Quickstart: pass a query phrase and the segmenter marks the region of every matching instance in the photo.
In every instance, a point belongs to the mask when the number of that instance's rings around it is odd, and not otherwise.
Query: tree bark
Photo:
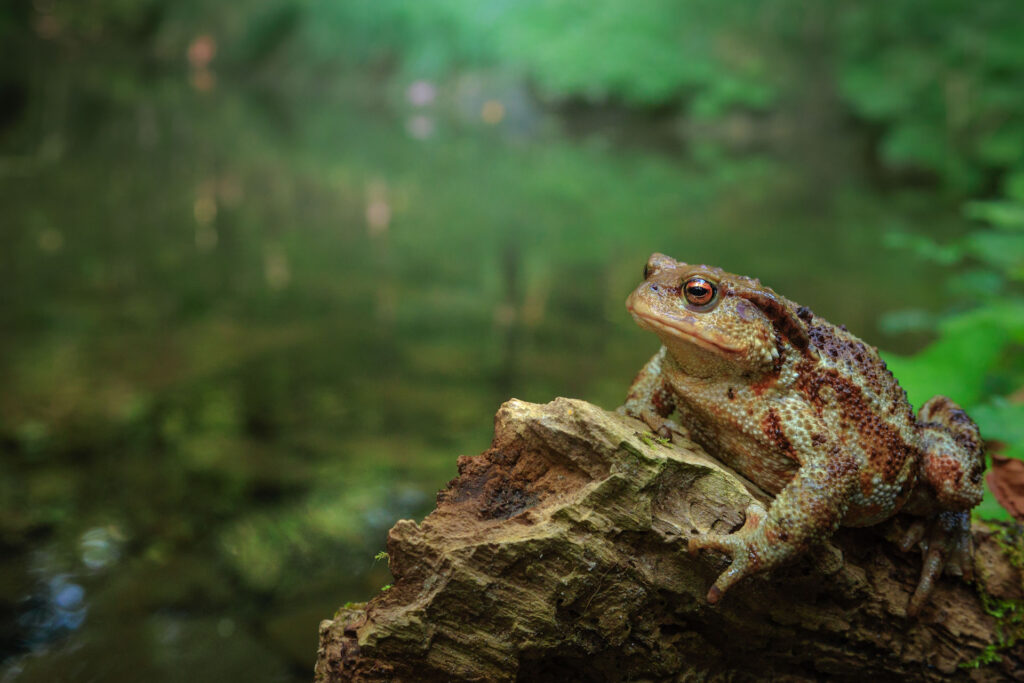
[[[681,436],[672,445],[652,439],[643,423],[576,400],[560,398],[544,406],[511,399],[498,410],[493,446],[480,456],[458,458],[459,475],[437,496],[437,508],[420,524],[402,519],[390,530],[387,545],[395,585],[364,604],[346,608],[321,623],[316,681],[613,681],[889,679],[932,680],[999,680],[1024,678],[1024,645],[1011,642],[1021,628],[1022,575],[1010,560],[1020,528],[975,527],[977,585],[944,576],[919,618],[907,618],[906,607],[921,570],[920,553],[901,554],[894,544],[902,519],[865,529],[841,529],[830,542],[784,568],[748,578],[730,590],[718,605],[709,606],[703,597],[727,560],[711,552],[691,557],[686,551],[687,538],[706,531],[727,532],[739,528],[748,502],[770,498]],[[977,666],[977,659],[987,651],[994,662]]]

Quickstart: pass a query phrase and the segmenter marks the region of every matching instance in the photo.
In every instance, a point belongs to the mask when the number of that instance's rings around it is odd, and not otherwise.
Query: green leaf
[[[1024,203],[1013,201],[977,201],[966,204],[965,213],[968,218],[987,222],[996,227],[1007,229],[1024,229]]]
[[[886,233],[883,238],[883,245],[889,248],[905,249],[924,259],[944,265],[950,265],[960,260],[964,254],[963,248],[956,244],[942,245],[937,244],[933,239],[927,236],[898,231]]]
[[[932,331],[937,327],[938,319],[934,313],[920,309],[907,309],[888,312],[882,315],[878,323],[881,330],[888,334],[898,334],[912,332]]]
[[[967,270],[958,273],[956,277],[947,279],[945,283],[945,288],[949,294],[959,300],[967,298],[973,298],[976,292],[984,292],[991,296],[997,295],[1005,289],[1005,278],[998,272],[990,269],[980,268]]]
[[[983,519],[1009,521],[1013,521],[1009,512],[996,500],[994,495],[987,486],[984,489],[982,501],[973,511],[976,516]]]
[[[997,268],[1011,277],[1020,278],[1024,273],[1024,231],[1016,232],[1004,232],[988,230],[973,233],[967,236],[964,241],[965,248],[975,257]]]
[[[919,407],[932,396],[939,394],[946,395],[965,408],[975,405],[982,397],[984,381],[998,361],[1009,339],[1008,331],[992,321],[978,320],[973,314],[947,321],[939,339],[912,358],[883,354],[890,368],[905,389],[912,404]]]
[[[1004,181],[1004,191],[1009,198],[1018,202],[1024,202],[1024,170],[1017,170],[1007,175]]]
[[[972,409],[971,416],[980,427],[983,437],[987,439],[997,439],[1007,444],[1008,448],[1003,454],[1012,457],[1024,458],[1024,403],[1011,403],[1004,398],[999,397],[985,404]]]

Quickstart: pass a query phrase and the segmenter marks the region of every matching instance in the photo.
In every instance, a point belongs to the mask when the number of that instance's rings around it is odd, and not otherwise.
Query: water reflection
[[[23,645],[27,650],[35,650],[59,639],[81,626],[86,616],[85,591],[81,585],[74,583],[69,575],[59,574],[48,578],[40,583],[37,592],[25,598],[18,621]]]
[[[23,575],[10,586],[4,586],[6,595],[0,595],[0,661],[20,655],[44,652],[49,645],[59,642],[82,625],[87,615],[86,589],[79,575],[67,570],[68,563],[60,561],[60,553],[48,548],[29,553]],[[11,680],[12,672],[8,671],[0,680]],[[9,577],[12,567],[8,566],[4,575]]]
[[[96,527],[86,531],[82,536],[80,541],[81,555],[81,560],[84,566],[90,570],[97,571],[109,568],[119,560],[123,538],[121,531],[115,527]]]
[[[414,80],[400,88],[376,85],[303,95],[200,84],[211,71],[217,47],[195,40],[181,82],[122,82],[137,100],[125,105],[117,93],[71,88],[67,129],[45,132],[70,140],[64,159],[0,181],[0,203],[9,217],[0,264],[6,275],[0,349],[0,632],[3,680],[308,680],[319,620],[345,601],[366,599],[391,580],[385,564],[373,561],[395,519],[424,515],[436,490],[455,474],[455,456],[487,447],[495,408],[510,395],[537,402],[568,394],[613,407],[655,344],[629,321],[621,305],[654,250],[752,275],[876,342],[913,344],[884,336],[875,323],[887,310],[940,305],[927,265],[909,264],[878,246],[889,227],[942,229],[938,199],[878,193],[832,138],[816,140],[834,168],[819,177],[784,150],[752,157],[651,135],[648,120],[566,118],[538,109],[520,84],[467,73],[448,83]],[[43,547],[65,560],[34,561]]]

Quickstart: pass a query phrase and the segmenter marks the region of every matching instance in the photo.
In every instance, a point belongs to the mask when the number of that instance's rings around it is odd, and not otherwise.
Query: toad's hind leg
[[[983,443],[977,426],[958,405],[945,396],[935,396],[923,405],[917,417],[923,427],[924,445],[920,474],[934,493],[937,503],[942,510],[961,511],[968,510],[980,502],[982,495],[982,477],[984,469]]]
[[[920,543],[923,559],[921,577],[907,607],[908,616],[916,616],[927,602],[937,580],[944,571],[949,574],[962,576],[970,581],[973,577],[973,543],[970,531],[970,516],[968,512],[956,512],[949,511],[938,514],[929,520],[919,519],[912,525],[901,543],[901,550],[908,551],[916,544]]]
[[[973,546],[970,530],[970,509],[980,502],[982,495],[982,478],[984,467],[983,443],[977,426],[958,405],[945,396],[934,396],[921,409],[917,417],[923,428],[923,449],[920,468],[920,483],[904,511],[923,517],[912,524],[900,545],[905,552],[920,544],[923,557],[922,574],[908,606],[908,614],[915,616],[927,602],[936,581],[943,572],[971,579],[973,575]]]
[[[715,603],[727,589],[744,577],[779,565],[807,550],[815,543],[829,538],[839,525],[849,506],[849,502],[857,480],[855,463],[852,458],[838,455],[823,462],[805,464],[777,496],[767,511],[755,504],[748,508],[746,521],[740,530],[730,535],[709,534],[690,539],[689,552],[694,553],[701,549],[713,549],[725,553],[731,560],[729,567],[718,578],[707,595],[708,602]]]

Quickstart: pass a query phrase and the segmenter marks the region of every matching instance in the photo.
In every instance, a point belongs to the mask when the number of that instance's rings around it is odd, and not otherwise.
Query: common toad
[[[706,595],[711,604],[740,579],[777,566],[829,538],[839,526],[872,526],[902,511],[917,518],[900,545],[905,551],[920,543],[925,560],[920,580],[908,606],[908,614],[918,613],[942,572],[970,577],[973,563],[968,511],[981,500],[984,457],[978,428],[958,405],[942,395],[930,399],[915,416],[904,392],[873,347],[754,280],[705,265],[689,265],[656,253],[647,262],[643,283],[628,297],[627,308],[639,325],[659,336],[663,345],[636,377],[622,410],[647,422],[656,431],[666,434],[679,427],[669,419],[672,413],[704,449],[775,496],[767,510],[755,503],[748,508],[743,527],[730,535],[706,534],[690,539],[688,550],[715,549],[732,559]]]

